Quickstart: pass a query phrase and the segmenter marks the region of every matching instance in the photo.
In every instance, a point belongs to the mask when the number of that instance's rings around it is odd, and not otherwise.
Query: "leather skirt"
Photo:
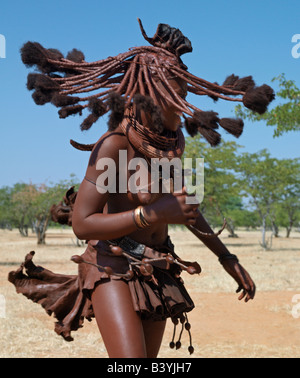
[[[29,299],[41,305],[49,315],[53,314],[57,320],[54,331],[68,341],[72,341],[71,332],[83,326],[84,320],[91,320],[94,316],[91,300],[91,293],[95,286],[109,280],[122,279],[128,283],[134,308],[140,315],[142,319],[163,320],[170,317],[174,321],[193,309],[195,305],[186,290],[180,275],[183,267],[191,266],[199,274],[201,269],[197,263],[192,263],[181,260],[174,252],[174,247],[169,238],[169,236],[163,245],[151,248],[138,243],[127,237],[114,241],[89,241],[85,251],[81,257],[84,262],[78,265],[78,275],[72,275],[56,274],[45,268],[34,264],[33,260],[34,252],[27,254],[24,261],[17,270],[9,273],[8,280],[15,285],[16,291],[23,294]],[[151,262],[151,274],[146,275],[142,274],[140,269],[142,261]],[[118,256],[111,251],[112,245],[121,247],[125,254]],[[109,273],[100,267],[111,267]],[[128,271],[132,271],[131,275],[127,276]]]

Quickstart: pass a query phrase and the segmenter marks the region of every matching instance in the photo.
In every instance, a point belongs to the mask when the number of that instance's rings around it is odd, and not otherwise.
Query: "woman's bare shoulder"
[[[127,150],[128,146],[128,140],[121,130],[117,129],[114,131],[108,131],[99,138],[99,139],[95,144],[91,154],[89,162],[89,166],[95,165],[98,159],[105,157],[109,157],[115,160],[118,159],[119,151],[122,150]]]

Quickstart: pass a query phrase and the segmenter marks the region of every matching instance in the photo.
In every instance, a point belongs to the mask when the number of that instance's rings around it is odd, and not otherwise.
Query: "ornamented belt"
[[[129,270],[124,274],[113,272],[112,268],[108,266],[105,267],[100,265],[83,259],[82,256],[76,255],[72,256],[71,260],[78,264],[84,263],[92,265],[105,272],[110,276],[118,276],[128,280],[132,279],[135,272],[141,274],[151,280],[156,281],[153,275],[153,266],[165,269],[170,269],[170,265],[175,264],[182,270],[186,271],[190,274],[198,274],[201,272],[201,268],[197,262],[192,263],[181,259],[174,254],[174,247],[169,237],[161,249],[164,251],[157,250],[135,241],[126,236],[116,240],[107,240],[106,243],[109,247],[111,252],[116,256],[123,256],[127,258],[129,266]]]

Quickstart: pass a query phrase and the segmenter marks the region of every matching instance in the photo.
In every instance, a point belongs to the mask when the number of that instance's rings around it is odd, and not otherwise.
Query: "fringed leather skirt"
[[[41,305],[49,315],[53,314],[57,320],[54,331],[68,341],[72,341],[71,332],[83,326],[84,319],[91,320],[94,316],[91,300],[91,292],[102,280],[122,279],[128,282],[134,308],[140,315],[142,319],[162,320],[171,317],[175,325],[175,320],[182,318],[184,313],[191,311],[194,307],[194,303],[187,292],[180,276],[182,269],[192,268],[193,273],[200,273],[201,269],[197,263],[192,263],[181,260],[174,252],[174,247],[168,236],[165,244],[154,249],[145,246],[126,237],[116,241],[90,241],[84,253],[80,258],[81,262],[78,267],[78,275],[70,275],[56,274],[40,266],[36,266],[32,260],[34,252],[27,254],[25,260],[17,270],[9,273],[9,281],[15,285],[17,293],[21,293],[31,300]],[[121,248],[124,253],[118,256],[111,251],[112,244]],[[146,263],[151,263],[151,269],[144,274],[141,268]]]

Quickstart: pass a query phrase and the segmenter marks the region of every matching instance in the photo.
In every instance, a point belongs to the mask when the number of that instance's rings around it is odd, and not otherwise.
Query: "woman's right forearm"
[[[83,219],[79,219],[75,217],[72,221],[72,225],[74,233],[79,239],[86,240],[106,240],[119,238],[129,234],[137,230],[137,227],[133,215],[133,211],[132,210],[124,212],[109,214],[104,214],[100,213],[92,214]]]

